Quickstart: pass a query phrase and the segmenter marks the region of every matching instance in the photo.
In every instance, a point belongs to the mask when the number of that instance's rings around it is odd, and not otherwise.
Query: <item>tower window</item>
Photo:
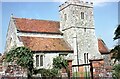
[[[81,19],[84,19],[84,12],[81,12]]]
[[[89,60],[88,62],[89,59],[88,58],[88,53],[84,53],[84,62],[88,64]]]
[[[86,32],[86,28],[84,28],[84,32]]]
[[[64,16],[65,22],[67,19],[67,15],[65,13]]]

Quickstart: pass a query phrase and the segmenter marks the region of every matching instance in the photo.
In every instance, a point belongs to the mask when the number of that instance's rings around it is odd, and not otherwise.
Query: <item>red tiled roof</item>
[[[60,33],[61,35],[60,29],[59,31],[60,25],[61,24],[57,21],[42,20],[31,19],[21,18],[13,18],[16,26],[19,31],[30,32],[38,32],[51,33]]]
[[[99,51],[101,54],[105,54],[109,53],[109,51],[106,45],[102,39],[98,39],[98,45]]]
[[[66,42],[61,38],[51,38],[37,37],[26,37],[28,36],[24,37],[26,36],[21,36],[20,39],[23,43],[24,45],[25,46],[29,48],[33,51],[71,51],[72,52],[71,48],[70,48]]]

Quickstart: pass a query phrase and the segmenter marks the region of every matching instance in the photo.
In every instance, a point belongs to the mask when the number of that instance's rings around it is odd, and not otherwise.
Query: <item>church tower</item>
[[[69,0],[67,1],[58,7],[61,9],[59,9],[61,21],[60,22],[60,29],[63,33],[64,39],[71,45],[74,50],[74,56],[73,65],[84,64],[84,63],[88,63],[89,62],[85,60],[92,59],[100,59],[101,57],[101,55],[99,51],[98,50],[98,42],[96,37],[95,34],[94,20],[93,13],[93,3],[89,2],[85,2],[77,0]]]

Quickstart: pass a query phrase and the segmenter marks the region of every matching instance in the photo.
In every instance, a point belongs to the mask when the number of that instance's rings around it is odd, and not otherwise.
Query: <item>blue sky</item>
[[[120,25],[120,2],[119,0],[118,7],[118,22]]]
[[[0,34],[2,34],[2,38],[1,42],[2,40],[2,45],[0,45],[0,52],[3,52],[5,47],[5,45],[6,35],[10,19],[10,15],[12,14],[17,17],[29,18],[40,19],[51,20],[55,20],[59,21],[60,20],[59,17],[59,7],[57,7],[61,4],[58,2],[2,2],[2,19],[0,19],[0,21],[2,24],[1,30],[2,28],[2,33],[1,32]],[[107,3],[102,3],[98,5],[100,6],[95,5],[94,8],[94,15],[95,21],[96,35],[97,37],[101,37],[105,42],[108,47],[110,48],[114,46],[116,44],[114,43],[112,38],[113,38],[114,29],[117,27],[118,23],[118,6],[117,2],[105,2]]]

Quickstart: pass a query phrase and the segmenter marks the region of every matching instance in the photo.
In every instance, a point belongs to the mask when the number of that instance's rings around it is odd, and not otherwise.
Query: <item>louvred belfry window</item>
[[[84,19],[84,12],[81,12],[81,19]]]

